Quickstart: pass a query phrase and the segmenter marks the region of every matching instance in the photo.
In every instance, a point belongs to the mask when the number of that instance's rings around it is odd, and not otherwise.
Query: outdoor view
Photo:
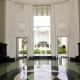
[[[51,40],[50,35],[50,30],[51,32],[50,28],[51,30],[50,25],[50,6],[48,5],[41,6],[43,5],[40,6],[36,5],[34,7],[34,56],[50,56],[51,54],[51,42],[50,38]]]
[[[68,56],[68,38],[66,37],[58,37],[58,54],[60,54],[60,56]]]
[[[23,37],[24,38],[17,38],[17,57],[20,57],[27,56],[27,38]]]

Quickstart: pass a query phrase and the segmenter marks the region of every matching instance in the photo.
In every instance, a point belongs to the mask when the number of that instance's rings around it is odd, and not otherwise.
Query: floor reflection
[[[50,66],[41,65],[39,66],[34,66],[34,80],[43,80],[41,79],[46,80],[52,80],[51,73],[51,66],[49,65]]]
[[[43,61],[39,60],[41,61],[36,61],[34,62],[34,66],[31,68],[29,65],[28,68],[26,64],[25,66],[22,62],[19,64],[22,64],[21,73],[17,75],[14,79],[14,80],[18,80],[20,76],[20,80],[51,80],[56,79],[54,80],[58,79],[63,80],[68,80],[67,74],[67,70],[64,66],[68,67],[67,66],[67,61],[66,63],[64,59],[59,59],[58,62],[58,67],[57,68],[52,66],[51,65],[51,61],[49,60],[50,61],[43,60],[45,61],[41,60]]]
[[[67,69],[61,66],[57,67],[59,68],[49,65],[36,65],[32,67],[30,65],[29,67],[25,66],[21,69],[21,73],[20,73],[13,79],[16,80],[20,80],[18,79],[23,80],[28,80],[26,79],[31,80],[51,80],[56,79],[54,80],[58,79],[63,80],[68,80],[68,79],[66,70]]]
[[[18,61],[14,63],[11,63],[7,65],[4,65],[0,66],[0,80],[80,80],[80,63],[76,63],[68,61],[68,59],[64,58],[60,58],[57,60],[28,60],[24,59],[23,61],[23,59]],[[3,71],[5,72],[2,72]]]

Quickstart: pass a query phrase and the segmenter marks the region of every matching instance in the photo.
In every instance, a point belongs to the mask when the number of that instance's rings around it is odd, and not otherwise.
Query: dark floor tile
[[[60,79],[56,77],[52,80],[60,80]]]
[[[58,72],[52,72],[51,74],[55,76],[59,75],[58,74]]]

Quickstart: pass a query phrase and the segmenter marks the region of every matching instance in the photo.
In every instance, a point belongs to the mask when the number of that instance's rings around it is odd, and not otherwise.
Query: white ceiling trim
[[[8,1],[12,1],[21,3],[28,4],[50,4],[55,3],[59,3],[64,2],[69,0],[5,0]]]

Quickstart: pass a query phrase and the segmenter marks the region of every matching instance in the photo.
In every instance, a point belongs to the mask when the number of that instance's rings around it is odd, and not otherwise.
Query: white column
[[[80,29],[79,29],[79,10],[78,10],[78,6],[80,6],[80,5],[78,5],[78,0],[74,0],[74,23],[75,23],[75,27],[77,28],[75,29],[75,55],[78,56],[78,54],[79,52],[78,52],[78,44],[77,43],[79,43],[79,31]],[[79,1],[80,1],[80,0]]]
[[[5,18],[6,16],[5,21],[5,43],[9,44],[7,46],[7,56],[10,56],[11,54],[11,44],[10,46],[11,43],[11,39],[10,41],[11,37],[11,15],[10,17],[11,11],[10,13],[11,9],[10,11],[11,7],[10,8],[11,4],[10,1],[7,0],[6,3],[6,8],[5,6],[6,9]]]
[[[10,14],[11,18],[11,27],[10,25],[11,29],[11,35],[10,33],[11,37],[11,50],[10,57],[13,58],[15,57],[16,60],[16,43],[15,30],[15,2],[11,2],[11,16]]]
[[[78,0],[69,0],[69,22],[70,20],[69,24],[70,23],[69,27],[70,27],[69,42],[69,58],[72,57],[74,58],[75,57],[78,55],[78,47],[77,43],[79,42],[79,17],[78,12],[79,14],[78,9]]]
[[[55,5],[53,4],[51,4],[51,54],[52,56],[56,56],[57,52],[56,54],[56,31],[55,18]]]
[[[69,0],[69,28],[70,26],[69,30],[70,28],[69,39],[69,57],[75,57],[75,40],[74,42],[75,38],[74,35],[75,37],[75,29],[76,25],[74,28],[74,0]]]
[[[29,49],[28,58],[31,57],[35,56],[34,55],[34,34],[33,27],[34,29],[33,22],[33,5],[29,5],[29,40],[28,41],[29,45]]]

